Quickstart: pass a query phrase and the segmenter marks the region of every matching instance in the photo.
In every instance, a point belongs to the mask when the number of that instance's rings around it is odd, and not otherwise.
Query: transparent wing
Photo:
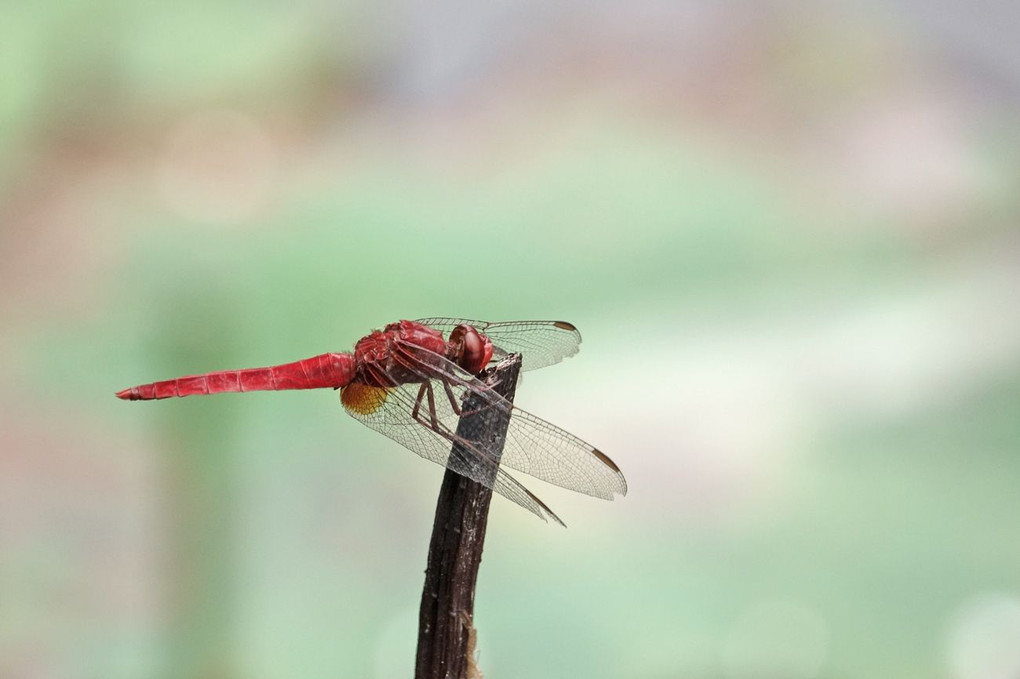
[[[423,407],[418,407],[420,390],[431,383],[411,384],[385,389],[355,384],[343,389],[342,400],[348,413],[371,428],[387,436],[418,455],[482,484],[535,514],[544,520],[551,519],[561,525],[565,525],[544,503],[497,464],[494,454],[469,443],[455,433],[458,417],[453,411],[445,393],[431,399],[435,406],[435,418],[429,409],[427,396]],[[362,393],[350,395],[351,388]]]
[[[531,370],[554,364],[577,353],[581,342],[580,332],[571,324],[564,321],[525,321],[491,322],[466,319],[444,318],[436,318],[417,319],[417,322],[441,331],[447,339],[450,331],[459,324],[470,324],[490,338],[497,350],[493,354],[497,360],[511,353],[520,353],[522,357],[522,370]]]
[[[411,344],[402,344],[399,355],[405,364],[432,377],[437,412],[457,420],[451,402],[460,405],[470,393],[482,405],[510,418],[500,464],[558,486],[610,501],[616,494],[625,495],[627,491],[626,480],[617,465],[605,454],[576,436],[510,403],[487,387],[483,382],[443,357]]]

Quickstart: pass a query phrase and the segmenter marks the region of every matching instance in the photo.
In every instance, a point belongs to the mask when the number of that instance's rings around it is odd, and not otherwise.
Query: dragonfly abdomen
[[[203,375],[189,376],[137,386],[117,393],[118,398],[129,400],[150,400],[197,395],[234,392],[289,390],[321,388],[335,388],[346,386],[354,377],[354,358],[352,354],[338,353],[328,353],[299,361],[268,367],[207,373]]]

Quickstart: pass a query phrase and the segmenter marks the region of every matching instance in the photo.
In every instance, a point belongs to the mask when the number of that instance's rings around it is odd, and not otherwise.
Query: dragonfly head
[[[491,340],[472,326],[463,324],[455,327],[451,332],[448,344],[448,358],[470,373],[477,374],[487,365],[493,354],[493,346]]]

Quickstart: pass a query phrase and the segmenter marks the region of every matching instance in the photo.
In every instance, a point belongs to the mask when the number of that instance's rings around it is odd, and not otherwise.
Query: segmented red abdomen
[[[115,394],[120,398],[127,400],[148,400],[218,393],[272,390],[287,390],[343,387],[353,379],[355,371],[355,362],[352,354],[340,353],[328,353],[299,361],[269,367],[217,372],[162,381],[126,389]]]

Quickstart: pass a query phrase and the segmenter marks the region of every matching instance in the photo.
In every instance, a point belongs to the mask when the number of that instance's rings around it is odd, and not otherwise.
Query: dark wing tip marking
[[[566,524],[540,499],[536,495],[526,488],[522,487],[522,488],[529,498],[534,501],[543,512],[556,523],[565,528],[566,528]],[[539,514],[540,518],[546,521],[546,516]]]
[[[615,491],[620,493],[621,495],[626,496],[628,489],[627,482],[618,466],[615,462],[600,450],[592,448],[591,453],[602,463],[616,474],[620,485]]]
[[[552,324],[557,328],[572,332],[578,331],[577,330],[576,326],[568,322],[564,321],[556,321]]]
[[[592,454],[594,455],[604,464],[615,472],[620,473],[621,471],[619,467],[606,455],[599,450],[592,448]]]

